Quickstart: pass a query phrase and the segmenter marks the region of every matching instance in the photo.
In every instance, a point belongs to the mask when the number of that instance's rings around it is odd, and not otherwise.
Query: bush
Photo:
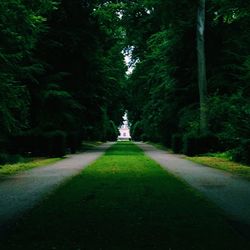
[[[59,130],[47,132],[42,132],[39,130],[31,130],[18,135],[12,136],[9,141],[8,152],[12,154],[30,155],[37,156],[57,156],[59,157],[65,155],[66,151],[66,136],[65,132]]]
[[[219,141],[218,137],[212,134],[202,135],[197,135],[187,134],[184,136],[183,143],[183,153],[189,156],[193,156],[195,155],[202,154],[210,152],[214,152],[218,151],[220,147],[219,145]]]
[[[38,137],[39,132],[37,131],[33,131],[29,130],[31,131],[26,131],[19,134],[10,136],[7,151],[11,154],[20,154],[24,155],[29,154],[34,154],[35,151],[37,151],[38,140],[37,136]]]
[[[170,134],[166,133],[164,133],[160,139],[160,141],[164,146],[168,148],[172,147],[172,143],[171,142],[172,136]]]
[[[136,122],[132,127],[131,132],[131,136],[133,140],[138,141],[142,140],[143,129],[142,128],[142,122],[140,121]]]
[[[47,142],[44,146],[45,146],[45,153],[49,156],[57,157],[61,157],[65,155],[66,151],[66,133],[62,131],[58,130],[50,132],[47,132],[42,135],[42,139],[46,139],[46,143]]]
[[[106,140],[111,141],[116,141],[118,137],[119,133],[117,126],[115,125],[113,121],[109,121],[108,127],[107,129]]]
[[[75,154],[77,150],[81,147],[81,135],[79,133],[75,132],[72,132],[67,135],[67,147],[71,150],[69,151],[73,154]]]
[[[250,164],[250,139],[245,139],[247,140],[243,140],[239,143],[239,147],[236,148],[232,150],[232,159],[235,161],[241,162],[246,164]]]
[[[182,139],[182,135],[180,134],[176,134],[172,136],[171,142],[171,146],[174,153],[180,153],[182,152],[183,144]]]
[[[154,139],[150,139],[146,134],[142,134],[141,137],[140,137],[143,142],[149,141],[149,140],[153,142],[154,142]]]
[[[23,157],[22,157],[19,155],[12,155],[5,153],[1,153],[0,156],[0,165],[7,164],[13,164],[24,160]]]

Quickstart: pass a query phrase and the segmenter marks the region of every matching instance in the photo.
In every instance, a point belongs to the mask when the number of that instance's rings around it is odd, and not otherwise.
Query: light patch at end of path
[[[91,150],[85,152],[70,156],[66,159],[47,166],[31,169],[12,176],[6,177],[7,178],[0,183],[0,227],[9,221],[13,220],[27,210],[31,208],[44,197],[44,195],[51,191],[68,178],[74,176],[102,155],[113,143],[105,143]]]
[[[190,185],[198,190],[226,212],[230,216],[232,220],[238,221],[242,223],[250,225],[250,182],[235,176],[230,173],[215,169],[183,159],[177,155],[170,154],[165,151],[157,149],[154,146],[143,143],[136,143],[145,153],[157,162],[164,168],[176,176],[186,181]]]

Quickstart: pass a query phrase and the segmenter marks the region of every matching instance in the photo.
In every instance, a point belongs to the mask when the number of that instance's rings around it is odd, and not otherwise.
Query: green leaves
[[[128,80],[128,88],[130,95],[129,115],[133,124],[140,124],[140,134],[144,134],[151,140],[163,141],[169,145],[171,134],[176,133],[182,134],[190,133],[199,134],[199,98],[197,84],[196,18],[197,14],[197,1],[178,1],[178,5],[175,1],[148,1],[135,1],[131,7],[127,7],[124,18],[127,22],[126,27],[128,45],[135,47],[132,57],[139,60],[133,73]],[[249,120],[250,66],[249,53],[250,33],[248,32],[250,23],[250,6],[247,1],[237,0],[214,0],[207,1],[206,24],[206,47],[209,106],[208,119],[210,123],[209,130],[221,138],[226,139],[228,148],[232,145],[233,138],[249,138],[249,134],[246,129],[249,125]],[[148,13],[143,12],[143,8],[148,8]]]
[[[0,106],[1,120],[0,125],[2,131],[5,131],[4,134],[12,133],[28,127],[29,109],[29,95],[24,78],[34,82],[38,82],[34,75],[43,73],[44,69],[41,63],[30,60],[32,53],[36,46],[40,34],[46,30],[46,26],[45,24],[46,18],[40,13],[47,14],[47,13],[40,9],[41,6],[49,5],[50,1],[36,1],[44,4],[35,8],[31,2],[18,0],[10,0],[0,2],[0,35],[2,38],[0,44],[0,60],[1,66],[0,79],[0,87],[1,91]],[[47,12],[52,8],[52,4],[51,8],[47,7]]]

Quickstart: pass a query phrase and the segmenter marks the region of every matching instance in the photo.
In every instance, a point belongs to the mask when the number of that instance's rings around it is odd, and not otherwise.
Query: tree
[[[197,17],[197,41],[198,63],[198,81],[199,85],[200,107],[200,127],[201,133],[205,134],[206,133],[208,129],[207,112],[207,87],[206,70],[206,66],[205,45],[205,0],[200,0],[199,3]]]

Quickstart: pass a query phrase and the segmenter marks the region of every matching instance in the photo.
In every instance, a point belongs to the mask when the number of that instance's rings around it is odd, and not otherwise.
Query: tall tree
[[[200,127],[201,133],[205,134],[206,133],[208,129],[207,110],[207,88],[206,65],[205,44],[205,9],[206,1],[204,0],[199,0],[199,3],[197,15],[197,42],[198,64],[198,82],[199,86],[200,108]]]

